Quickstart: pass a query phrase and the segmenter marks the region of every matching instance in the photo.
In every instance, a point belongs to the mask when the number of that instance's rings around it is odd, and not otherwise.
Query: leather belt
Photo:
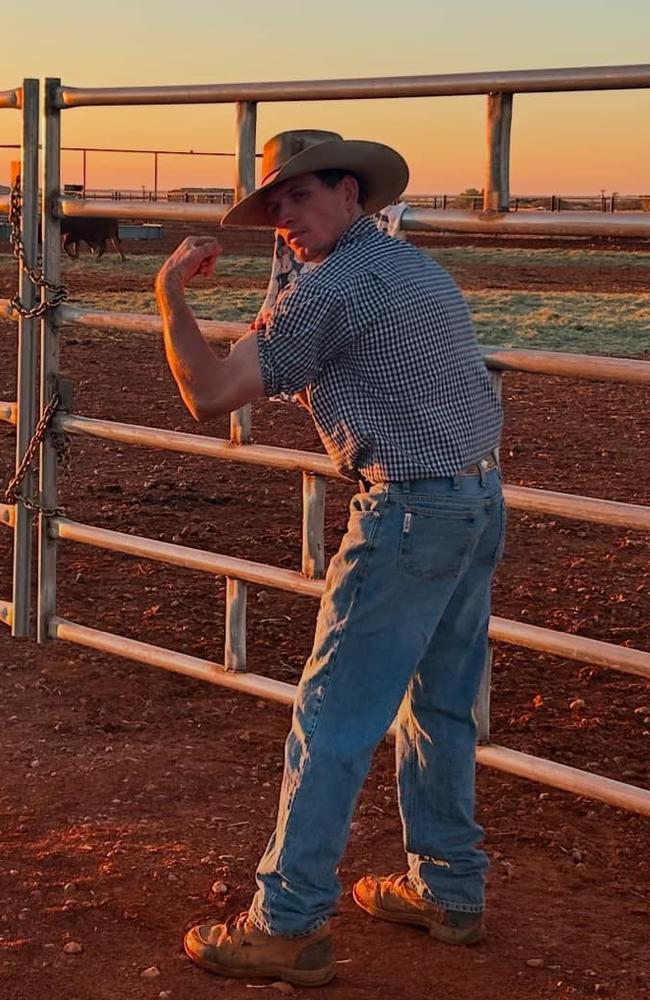
[[[475,463],[460,471],[457,475],[466,476],[480,475],[498,466],[498,462],[495,453],[490,453],[490,454],[481,459],[478,463]]]
[[[479,476],[499,466],[496,452],[491,452],[477,462],[456,473],[456,475],[463,476]],[[360,492],[368,492],[374,484],[360,475],[359,480]],[[424,477],[427,478],[436,478],[434,477]]]

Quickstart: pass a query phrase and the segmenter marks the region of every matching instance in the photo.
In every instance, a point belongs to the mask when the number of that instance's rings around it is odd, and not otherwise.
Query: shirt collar
[[[333,253],[377,231],[375,223],[370,216],[363,214],[346,228],[341,235],[335,245],[331,253]]]

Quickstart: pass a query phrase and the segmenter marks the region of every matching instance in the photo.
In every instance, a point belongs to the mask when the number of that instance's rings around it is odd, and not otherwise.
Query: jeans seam
[[[344,629],[339,629],[336,643],[326,675],[325,689],[317,709],[313,724],[305,735],[305,750],[294,782],[291,796],[288,800],[286,806],[287,818],[286,827],[289,828],[290,815],[297,791],[307,760],[310,746],[329,692],[332,674],[338,658]],[[364,548],[363,559],[359,566],[358,577],[350,602],[351,608],[357,599],[361,585],[364,579],[372,543],[382,516],[385,500],[379,512],[379,517],[373,518],[371,530]],[[250,917],[258,928],[270,933],[270,924],[263,920],[256,911],[255,916]],[[312,930],[303,931],[299,934],[281,936],[304,936],[304,934],[312,933],[326,922],[327,918],[319,918],[320,923],[311,924]],[[267,888],[269,907],[271,911],[274,895]],[[264,923],[265,927],[259,927],[260,923]],[[254,912],[251,907],[249,915]]]

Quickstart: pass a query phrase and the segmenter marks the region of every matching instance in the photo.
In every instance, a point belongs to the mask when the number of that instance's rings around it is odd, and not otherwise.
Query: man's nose
[[[280,202],[277,208],[276,225],[279,228],[290,228],[292,222],[294,221],[295,215],[292,204],[288,199]]]

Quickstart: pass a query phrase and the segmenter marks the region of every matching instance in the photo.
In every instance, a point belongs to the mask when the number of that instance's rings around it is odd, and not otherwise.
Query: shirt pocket
[[[457,577],[464,568],[475,549],[485,522],[485,512],[477,508],[431,504],[421,505],[405,505],[404,510],[398,558],[398,569],[407,575],[430,581],[441,581]]]

